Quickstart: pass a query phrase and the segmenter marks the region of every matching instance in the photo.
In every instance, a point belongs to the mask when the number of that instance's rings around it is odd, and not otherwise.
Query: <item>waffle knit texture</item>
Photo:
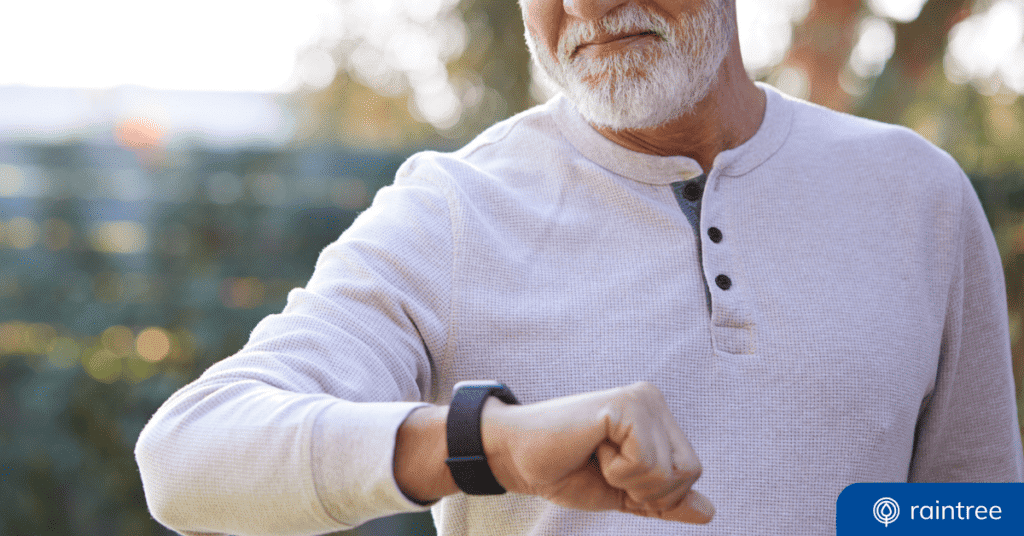
[[[601,137],[563,96],[496,125],[458,152],[415,154],[337,242],[324,249],[307,287],[291,291],[285,311],[260,321],[242,351],[216,364],[166,401],[141,433],[136,452],[150,508],[158,520],[185,534],[316,534],[349,528],[374,517],[426,509],[406,498],[395,484],[392,465],[396,430],[409,412],[425,402],[445,404],[456,381],[502,379],[524,404],[646,380],[658,386],[705,467],[695,487],[716,503],[717,515],[708,526],[690,526],[610,512],[592,513],[564,509],[532,496],[446,497],[432,508],[441,535],[833,535],[836,497],[854,482],[1021,481],[1022,455],[1014,398],[1003,274],[994,239],[970,182],[951,158],[910,131],[829,111],[760,86],[768,96],[765,120],[753,139],[716,157],[701,198],[698,236],[681,209],[671,185],[703,174],[694,159],[636,154]],[[715,284],[722,274],[732,282],[727,291]],[[721,231],[721,241],[708,240],[711,226]]]

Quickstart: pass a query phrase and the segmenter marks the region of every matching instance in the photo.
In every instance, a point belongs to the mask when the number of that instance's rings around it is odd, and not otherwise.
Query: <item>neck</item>
[[[766,98],[763,91],[756,87],[746,74],[739,50],[738,37],[734,37],[730,50],[723,62],[715,82],[704,99],[697,104],[692,111],[670,122],[654,128],[613,130],[605,127],[594,127],[597,131],[610,140],[630,150],[653,155],[666,156],[686,156],[695,159],[706,172],[710,171],[716,156],[721,152],[739,146],[751,138],[759,128],[764,117]]]

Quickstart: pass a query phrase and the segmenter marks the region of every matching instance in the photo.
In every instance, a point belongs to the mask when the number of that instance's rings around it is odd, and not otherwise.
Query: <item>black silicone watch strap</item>
[[[461,490],[468,494],[477,495],[495,495],[502,494],[506,491],[496,480],[489,466],[483,449],[480,424],[483,405],[491,395],[508,404],[519,404],[510,390],[502,384],[488,383],[479,385],[468,385],[459,387],[454,394],[449,409],[446,428],[448,452],[449,456],[446,460],[454,480]]]

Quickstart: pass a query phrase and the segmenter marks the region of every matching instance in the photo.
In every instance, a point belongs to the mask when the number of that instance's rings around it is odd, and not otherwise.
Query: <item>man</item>
[[[292,291],[285,311],[260,322],[243,351],[217,364],[166,402],[140,436],[137,455],[151,511],[160,521],[186,534],[317,534],[354,526],[374,517],[432,508],[440,534],[827,534],[835,531],[835,500],[846,484],[875,481],[1020,481],[1021,451],[1011,375],[1003,277],[995,244],[970,183],[950,158],[909,131],[834,113],[751,83],[743,70],[731,0],[523,0],[530,52],[565,95],[497,125],[457,153],[414,155],[339,241],[324,250],[307,288]],[[452,388],[460,381],[492,378],[508,386],[460,386],[450,407]]]

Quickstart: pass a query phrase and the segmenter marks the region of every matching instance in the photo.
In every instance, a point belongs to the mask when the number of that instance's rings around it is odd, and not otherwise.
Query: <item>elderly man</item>
[[[1013,396],[1003,278],[994,241],[971,185],[952,159],[908,130],[830,112],[749,81],[742,66],[732,0],[522,0],[530,51],[564,94],[495,126],[458,152],[416,154],[340,239],[324,250],[308,286],[291,292],[286,310],[259,323],[243,351],[217,364],[165,402],[139,438],[137,456],[151,510],[158,520],[186,534],[316,534],[352,527],[372,518],[431,507],[441,535],[827,534],[835,531],[835,499],[849,483],[879,481],[1019,481],[1022,477],[1021,445]]]

